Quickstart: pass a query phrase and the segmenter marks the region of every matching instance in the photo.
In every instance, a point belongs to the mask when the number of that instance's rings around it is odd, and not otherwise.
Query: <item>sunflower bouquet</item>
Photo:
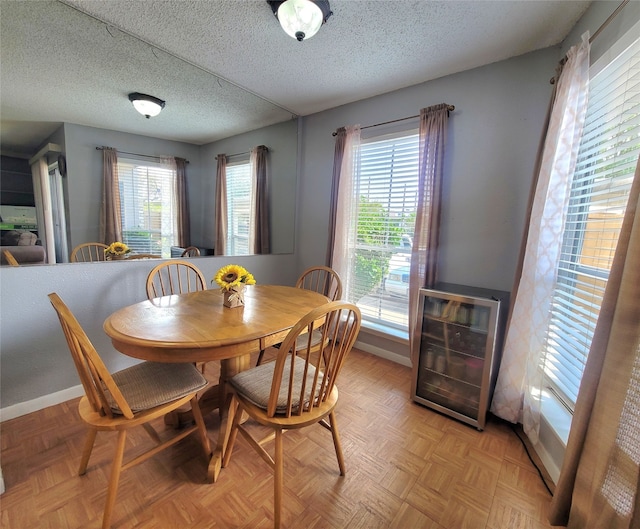
[[[131,252],[130,248],[125,244],[121,242],[115,242],[110,245],[104,250],[105,256],[107,259],[115,257],[117,258],[120,257],[120,258],[127,254]]]
[[[244,289],[245,285],[252,285],[256,283],[254,276],[243,267],[238,265],[228,265],[219,269],[212,281],[216,283],[224,294],[224,302],[225,306],[234,307],[244,305]]]

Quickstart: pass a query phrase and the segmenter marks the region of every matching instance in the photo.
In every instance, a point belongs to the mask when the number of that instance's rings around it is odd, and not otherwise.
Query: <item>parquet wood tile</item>
[[[546,520],[551,498],[511,426],[491,417],[483,432],[412,402],[409,396],[411,369],[356,350],[352,352],[339,382],[340,400],[336,411],[348,473],[340,477],[330,434],[320,427],[290,432],[285,436],[285,474],[283,527],[298,529],[551,529]],[[115,437],[108,434],[99,435],[85,476],[77,475],[85,434],[74,400],[2,423],[0,432],[1,464],[7,490],[0,498],[0,529],[91,529],[100,527]],[[270,470],[242,438],[237,441],[232,459],[215,484],[207,483],[206,464],[196,437],[190,437],[142,464],[123,472],[113,517],[113,529],[270,529],[273,525],[273,480]],[[149,439],[143,431],[129,435],[126,458],[147,447]],[[204,419],[212,439],[216,440],[220,417],[215,412]],[[211,361],[207,366],[207,378],[217,380],[217,366]],[[160,419],[154,425],[161,434],[167,428]]]

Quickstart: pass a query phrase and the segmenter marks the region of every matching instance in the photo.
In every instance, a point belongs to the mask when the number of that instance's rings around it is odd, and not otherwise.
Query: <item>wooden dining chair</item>
[[[84,243],[77,246],[73,249],[70,258],[70,262],[85,262],[104,261],[106,260],[104,251],[109,245],[97,242],[91,242],[87,243]]]
[[[206,290],[206,280],[203,274],[196,266],[189,262],[184,260],[173,260],[161,263],[152,269],[148,275],[146,285],[147,295],[149,299],[170,295]]]
[[[199,249],[195,246],[189,246],[182,252],[181,257],[197,257],[201,255]]]
[[[316,266],[306,269],[300,276],[295,285],[296,287],[314,291],[322,294],[326,296],[332,301],[340,299],[342,294],[342,282],[338,273],[330,267],[322,266]],[[265,350],[264,349],[259,352],[256,365],[260,365],[264,359]],[[314,336],[314,345],[318,345],[320,337],[317,331]],[[273,346],[278,348],[279,344]]]
[[[185,260],[173,260],[159,264],[151,270],[147,277],[146,288],[148,299],[177,294],[206,290],[206,281],[203,274],[196,266]],[[206,362],[201,362],[197,364],[201,372],[204,374],[206,370]]]
[[[326,296],[332,301],[340,299],[342,294],[342,282],[338,273],[330,267],[324,266],[314,266],[304,271],[298,279],[295,285],[296,287],[314,291],[322,294]]]
[[[89,428],[80,463],[79,474],[84,476],[98,431],[111,431],[118,432],[102,523],[102,529],[109,528],[121,471],[143,462],[158,452],[174,444],[194,432],[198,432],[206,456],[210,456],[211,450],[205,424],[198,403],[196,393],[207,385],[207,381],[191,363],[169,363],[143,362],[126,369],[110,374],[88,337],[71,311],[56,293],[50,293],[49,298],[58,316],[85,393],[78,404],[79,415]],[[150,422],[188,403],[189,403],[196,423],[163,441]],[[125,443],[128,430],[141,425],[155,442],[154,446],[123,464]]]
[[[8,250],[3,250],[3,254],[7,264],[11,266],[17,267],[20,266],[14,255]]]
[[[222,426],[227,445],[223,455],[223,468],[229,464],[238,431],[274,471],[274,527],[280,529],[284,476],[283,431],[319,424],[331,432],[341,476],[345,474],[345,465],[334,411],[338,400],[337,379],[360,330],[361,316],[359,307],[345,301],[335,301],[316,308],[300,319],[287,335],[280,348],[275,360],[239,373],[229,380],[231,391],[231,402],[227,418]],[[309,338],[317,328],[321,330],[325,347],[314,349]],[[270,429],[269,435],[257,437],[257,431],[253,421]],[[271,440],[275,440],[275,448],[272,455],[262,446]],[[245,413],[252,420],[243,423]],[[263,434],[265,429],[258,428]]]

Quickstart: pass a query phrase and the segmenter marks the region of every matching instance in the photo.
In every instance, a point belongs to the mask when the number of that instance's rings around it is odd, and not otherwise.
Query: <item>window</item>
[[[414,230],[417,202],[419,159],[419,136],[417,130],[404,133],[362,140],[353,198],[357,202],[357,222],[351,267],[345,287],[346,299],[356,303],[362,312],[364,321],[403,331],[408,331],[408,301],[409,271],[412,241]]]
[[[149,162],[138,162],[134,160],[118,158],[118,177],[120,189],[123,241],[136,253],[160,255],[167,258],[171,256],[170,247],[176,244],[177,234],[176,170],[164,164]]]
[[[640,149],[640,93],[639,88],[640,62],[640,39],[591,79],[587,114],[570,196],[556,287],[551,308],[551,318],[546,338],[546,359],[543,367],[548,383],[548,387],[571,411],[575,403],[616,247]]]
[[[226,251],[227,255],[249,255],[249,238],[252,219],[252,199],[253,189],[250,164],[248,160],[229,164],[226,169],[227,177],[227,217],[228,227],[227,232]]]

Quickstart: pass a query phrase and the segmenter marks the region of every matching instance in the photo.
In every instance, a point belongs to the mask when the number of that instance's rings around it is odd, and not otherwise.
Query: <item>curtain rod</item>
[[[598,36],[610,23],[628,3],[631,0],[623,0],[607,19],[605,20],[589,39],[590,45]],[[567,61],[567,57],[566,55],[559,61],[562,66]],[[555,84],[557,78],[552,77],[549,84]]]
[[[117,152],[123,154],[127,154],[131,155],[136,156],[151,158],[158,160],[162,160],[162,157],[158,156],[136,153],[121,151],[114,149]],[[113,148],[105,146],[97,146],[95,150],[113,149]],[[189,164],[189,161],[185,159],[185,163]]]
[[[601,25],[591,37],[590,36],[589,42],[592,43],[597,37],[604,28],[609,25],[609,24],[625,6],[630,0],[623,0],[621,3],[614,11]]]
[[[416,118],[420,117],[420,115],[411,116],[394,120],[379,123],[362,127],[361,126],[361,130],[362,130],[379,126],[398,122]],[[451,112],[455,110],[455,105],[448,105],[447,110]],[[336,136],[338,131],[334,131],[331,136]]]
[[[225,155],[227,158],[239,156],[243,155],[250,154],[250,151],[244,151],[246,152],[242,152],[233,154]],[[220,155],[219,155],[218,154],[215,158],[216,161]],[[266,151],[269,152],[269,149],[265,147]]]

